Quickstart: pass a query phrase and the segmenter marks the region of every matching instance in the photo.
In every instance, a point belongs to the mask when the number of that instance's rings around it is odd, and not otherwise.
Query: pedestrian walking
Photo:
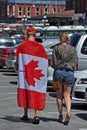
[[[62,122],[63,120],[63,114],[62,110],[63,102],[63,96],[64,98],[66,109],[66,116],[64,120],[64,125],[68,125],[71,115],[71,97],[70,99],[72,88],[73,90],[74,82],[74,72],[77,62],[78,64],[78,59],[76,50],[73,46],[69,45],[70,39],[69,41],[69,37],[67,33],[61,33],[60,36],[60,44],[54,47],[52,57],[53,63],[52,67],[54,68],[53,81],[54,86],[56,90],[57,98],[57,105],[59,113],[59,115],[58,122]]]
[[[40,111],[44,109],[45,105],[46,97],[47,79],[47,78],[48,60],[47,55],[43,46],[43,45],[35,40],[36,34],[36,29],[32,27],[28,27],[30,28],[27,28],[27,37],[25,42],[19,46],[17,50],[18,64],[18,81],[17,96],[18,106],[24,108],[24,114],[21,118],[21,120],[28,120],[28,109],[33,109],[35,111],[34,116],[33,124],[38,124],[40,123],[39,112]]]

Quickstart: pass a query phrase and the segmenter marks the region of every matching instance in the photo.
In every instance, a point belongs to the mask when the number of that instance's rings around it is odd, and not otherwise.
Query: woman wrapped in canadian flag
[[[47,78],[48,60],[47,55],[43,46],[43,45],[35,40],[36,34],[36,29],[32,27],[29,27],[26,32],[27,38],[27,40],[18,47],[17,51],[18,73],[18,81],[17,96],[18,106],[24,108],[24,114],[22,118],[21,116],[21,120],[28,120],[28,109],[32,109],[35,110],[34,118],[33,123],[34,124],[39,124],[40,121],[39,116],[39,111],[44,109],[45,105],[46,97],[47,79]]]

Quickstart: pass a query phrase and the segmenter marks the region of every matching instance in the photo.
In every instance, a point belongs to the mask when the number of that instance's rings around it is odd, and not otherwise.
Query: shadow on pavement
[[[41,120],[44,122],[48,122],[52,121],[53,122],[57,122],[57,119],[45,117],[40,117],[40,121]]]
[[[79,113],[75,115],[82,119],[86,121],[87,121],[87,113]]]
[[[17,85],[17,81],[10,81],[12,82],[8,82],[11,84]]]
[[[77,103],[72,103],[71,107],[72,109],[85,110],[87,111],[87,103],[81,103],[75,102]]]
[[[34,118],[29,118],[29,120],[28,121],[24,121],[19,118],[21,117],[15,116],[7,116],[3,117],[0,117],[0,119],[6,120],[12,122],[19,122],[32,123],[33,119]],[[44,121],[42,122],[47,122],[52,121],[57,122],[57,119],[44,117],[40,117],[40,120]]]
[[[17,76],[17,74],[15,73],[5,73],[2,75],[9,76]]]
[[[6,120],[12,122],[23,122],[28,123],[32,123],[33,119],[31,118],[30,117],[28,121],[24,121],[19,118],[21,117],[15,116],[4,116],[6,117],[1,117],[0,119]]]

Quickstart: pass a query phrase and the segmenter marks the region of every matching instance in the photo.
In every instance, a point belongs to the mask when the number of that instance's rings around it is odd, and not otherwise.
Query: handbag
[[[55,90],[59,90],[62,86],[61,83],[55,81],[54,83],[53,81],[53,86]]]

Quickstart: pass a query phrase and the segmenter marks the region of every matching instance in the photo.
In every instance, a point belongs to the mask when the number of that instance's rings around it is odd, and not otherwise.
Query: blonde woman
[[[59,113],[59,115],[58,122],[62,122],[63,121],[63,117],[62,108],[63,98],[61,97],[65,97],[64,98],[66,109],[66,116],[64,120],[64,125],[68,125],[71,115],[71,98],[70,98],[72,87],[73,89],[74,81],[74,73],[75,67],[78,61],[77,54],[75,48],[69,44],[70,40],[69,42],[69,37],[67,33],[61,33],[60,36],[60,44],[54,47],[52,57],[53,61],[53,65],[52,66],[54,69],[53,81],[57,83],[58,84],[53,84],[55,85],[53,86],[58,85],[59,89],[56,89],[57,99],[57,105]]]

